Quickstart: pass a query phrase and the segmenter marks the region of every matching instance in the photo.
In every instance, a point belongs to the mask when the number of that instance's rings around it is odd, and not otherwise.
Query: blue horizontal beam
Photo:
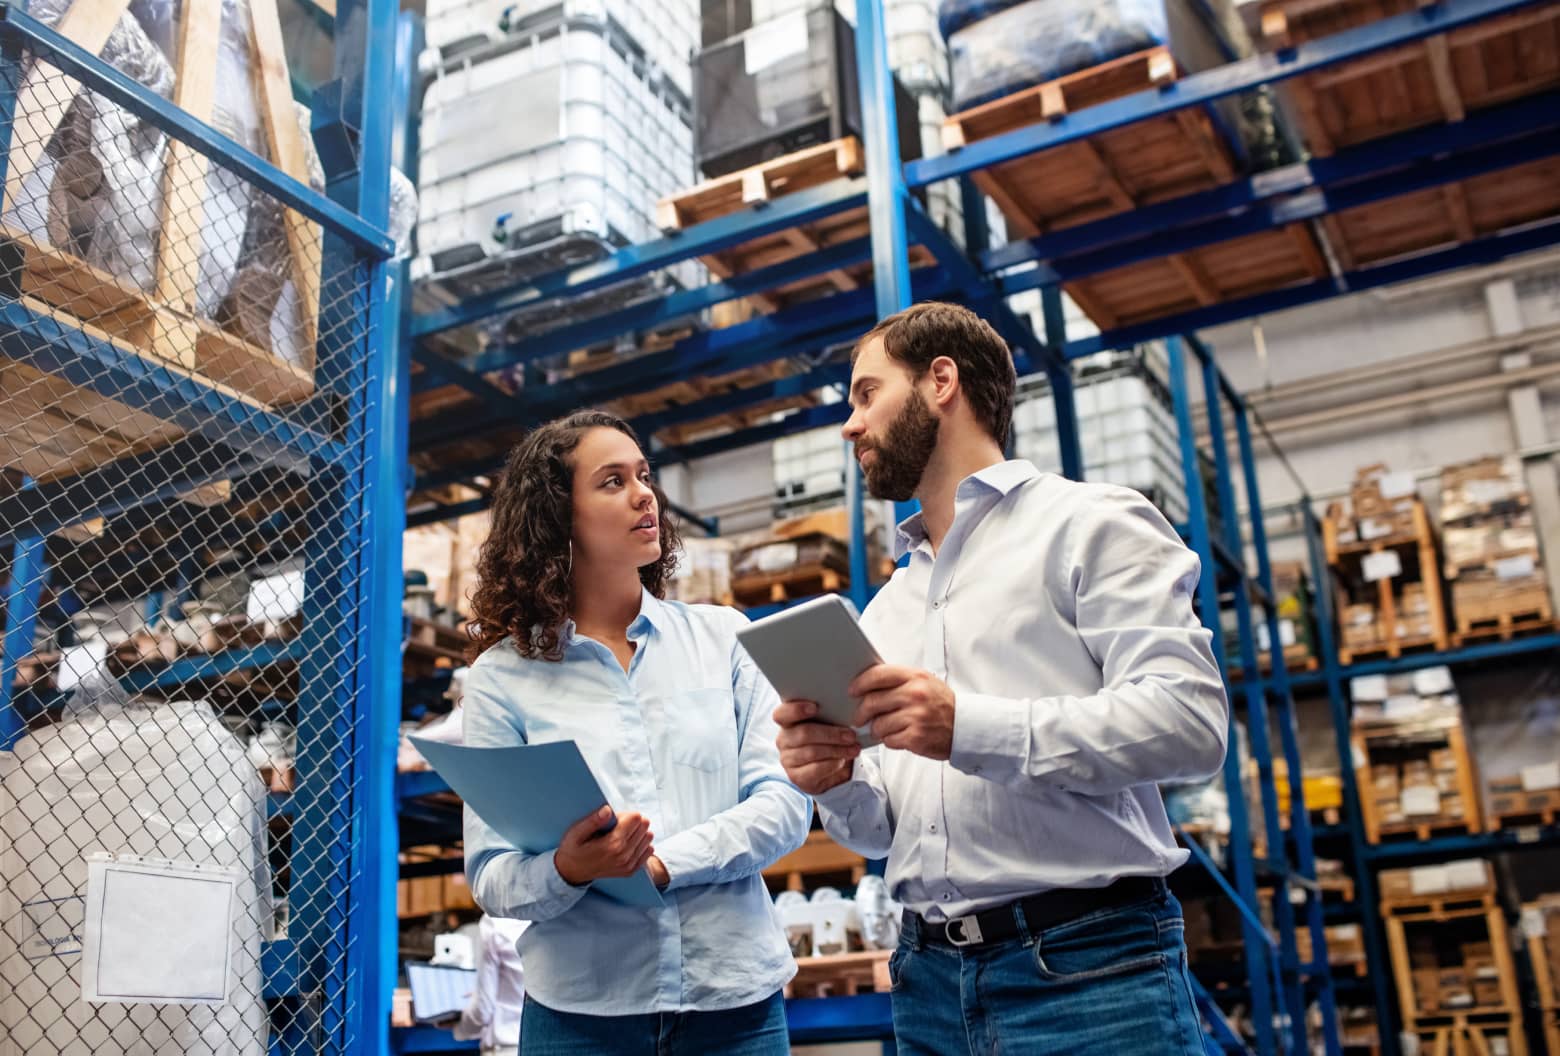
[[[1527,655],[1552,654],[1560,657],[1560,634],[1544,634],[1459,648],[1444,652],[1416,653],[1393,659],[1360,662],[1339,667],[1340,675],[1345,680],[1359,676],[1402,673],[1437,666],[1456,666]],[[1288,677],[1294,687],[1312,687],[1325,685],[1325,674],[1318,671],[1293,674]]]
[[[417,314],[412,320],[410,332],[413,339],[465,325],[559,297],[575,296],[665,268],[688,259],[726,249],[758,237],[802,225],[866,204],[865,180],[858,178],[837,181],[783,196],[757,207],[708,221],[648,243],[626,247],[599,261],[550,273],[514,289],[497,291],[467,300],[459,306]]]
[[[796,411],[775,422],[726,434],[706,440],[666,448],[657,454],[657,461],[662,465],[679,464],[778,439],[795,433],[844,423],[852,412],[848,404],[841,402]]]
[[[0,349],[9,358],[62,378],[74,385],[218,442],[242,448],[255,459],[311,457],[334,463],[346,462],[347,452],[341,445],[184,373],[36,311],[14,298],[0,296]]]
[[[1490,833],[1436,837],[1426,841],[1412,841],[1365,846],[1366,855],[1372,862],[1405,859],[1429,860],[1455,857],[1461,855],[1485,855],[1522,849],[1536,849],[1560,846],[1560,825],[1549,825],[1535,830],[1520,828],[1501,829]]]
[[[117,70],[13,5],[0,5],[0,35],[19,42],[92,89],[176,139],[191,146],[257,188],[344,238],[361,252],[381,260],[390,258],[395,250],[389,236],[323,194],[302,183]]]
[[[1263,207],[1275,224],[1302,218],[1295,212],[1309,207],[1307,191],[1334,189],[1362,179],[1408,168],[1417,161],[1446,158],[1560,124],[1560,93],[1549,92],[1469,115],[1463,122],[1418,129],[1348,148],[1333,155],[1295,164],[1182,197],[1145,206],[990,250],[981,256],[981,268],[989,273],[1031,262],[1047,262],[1089,253],[1114,245],[1158,236],[1166,231]]]
[[[436,771],[418,771],[414,772],[399,772],[396,776],[396,797],[398,802],[451,791],[447,782]]]
[[[693,315],[719,303],[779,288],[812,276],[855,265],[870,259],[870,240],[863,238],[833,246],[758,270],[689,290],[681,290],[661,298],[548,332],[516,344],[495,346],[473,358],[468,365],[474,371],[490,371],[598,345],[622,335]]]
[[[1435,159],[1315,194],[1258,205],[1239,214],[1165,232],[1122,245],[1113,246],[1044,264],[1003,283],[1004,292],[1011,294],[1050,283],[1075,281],[1143,262],[1190,251],[1304,221],[1498,171],[1560,154],[1560,130],[1550,129],[1528,137],[1447,158]],[[1552,101],[1560,118],[1560,96]]]
[[[648,437],[663,429],[680,424],[699,421],[742,410],[768,401],[802,395],[829,386],[848,382],[851,371],[849,364],[833,363],[799,374],[744,388],[632,419],[630,423],[641,437]]]
[[[138,668],[121,677],[120,682],[130,693],[139,693],[154,689],[170,689],[195,681],[220,677],[241,671],[256,670],[281,663],[301,661],[306,651],[302,639],[285,642],[270,642],[254,647],[180,659],[164,668]]]
[[[426,1025],[410,1027],[391,1028],[391,1051],[398,1056],[402,1054],[424,1054],[428,1056],[435,1054],[479,1052],[481,1047],[477,1041],[456,1041],[450,1030]]]
[[[1263,54],[1196,74],[1160,87],[1092,106],[1048,123],[1041,123],[979,141],[950,154],[923,159],[905,164],[905,182],[914,188],[984,170],[1021,157],[1189,107],[1207,105],[1221,99],[1402,44],[1409,43],[1533,4],[1537,0],[1443,0],[1410,12],[1271,54]]]
[[[412,342],[412,358],[423,367],[423,374],[436,380],[437,384],[427,384],[420,386],[422,391],[450,384],[456,385],[489,406],[501,408],[513,398],[510,394],[483,376],[484,370],[468,364],[456,362],[421,343]]]
[[[0,501],[0,547],[8,545],[20,534],[48,536],[64,527],[97,517],[111,517],[135,508],[171,498],[210,483],[241,477],[255,468],[246,455],[202,439],[185,437],[147,454],[129,456],[74,476],[23,490]]]
[[[1338,296],[1340,284],[1331,279],[1325,279],[1181,313],[1105,332],[1090,338],[1066,343],[1065,356],[1070,360],[1113,349],[1128,348],[1141,343],[1272,313]],[[1560,243],[1560,220],[1549,221],[1401,260],[1344,273],[1341,282],[1345,292],[1359,292],[1457,268],[1483,265]]]

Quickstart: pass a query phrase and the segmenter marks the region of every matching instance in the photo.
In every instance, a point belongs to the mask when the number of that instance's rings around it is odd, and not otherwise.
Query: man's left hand
[[[861,700],[853,720],[853,726],[871,725],[873,735],[889,748],[907,750],[930,759],[945,761],[950,758],[954,731],[955,693],[945,682],[924,670],[879,663],[854,679],[848,690],[850,696]]]

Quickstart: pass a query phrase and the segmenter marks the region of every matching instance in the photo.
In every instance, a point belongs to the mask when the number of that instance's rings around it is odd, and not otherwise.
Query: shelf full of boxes
[[[370,112],[309,111],[295,103],[280,19],[273,3],[212,1],[157,8],[81,2],[3,12],[3,289],[0,293],[0,604],[5,632],[0,649],[0,885],[39,928],[26,947],[0,942],[0,1037],[30,1053],[63,1036],[125,1051],[167,1045],[167,1038],[247,1054],[382,1047],[389,1006],[370,949],[380,907],[378,835],[354,831],[353,808],[371,809],[381,791],[367,704],[372,655],[387,642],[371,601],[385,586],[361,553],[390,551],[365,518],[400,459],[385,460],[385,348],[368,326],[381,310],[391,201],[357,170],[386,154],[389,125]],[[139,870],[159,935],[195,950],[204,940],[187,870],[212,870],[233,882],[232,941],[216,975],[233,981],[224,1006],[194,1003],[212,984],[138,963],[137,986],[165,1001],[155,1018],[132,1005],[85,1002],[71,917],[40,915],[40,906],[81,906],[100,867],[105,877]],[[364,52],[339,51],[334,71],[349,99],[384,91]],[[373,38],[394,23],[393,4],[343,6]],[[101,950],[127,937],[105,924]]]

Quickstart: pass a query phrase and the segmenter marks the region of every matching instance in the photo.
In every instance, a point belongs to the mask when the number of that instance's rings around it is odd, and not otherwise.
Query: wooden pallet
[[[862,993],[887,992],[892,988],[888,968],[893,951],[876,950],[823,956],[796,958],[797,975],[785,988],[784,997],[811,997],[850,996]]]
[[[185,143],[169,141],[163,174],[159,246],[151,291],[146,291],[15,229],[0,228],[0,291],[36,313],[172,372],[191,375],[208,386],[262,407],[306,400],[314,392],[312,359],[319,300],[320,237],[317,226],[288,209],[286,235],[307,328],[303,343],[309,362],[298,368],[194,315],[204,203],[190,189],[203,187],[210,161]],[[35,370],[0,358],[7,375],[0,424],[9,443],[0,449],[0,468],[13,468],[39,480],[71,475],[116,458],[141,453],[183,435],[183,431],[86,388],[42,384]],[[252,10],[250,48],[255,93],[269,155],[283,171],[306,183],[307,159],[291,93],[278,18],[273,0],[263,0]],[[29,71],[17,91],[16,118],[10,133],[4,200],[14,206],[66,115],[75,95],[57,83],[59,73],[41,62]],[[183,20],[173,103],[202,122],[212,117],[221,3],[204,0]],[[114,0],[75,0],[59,31],[95,53],[100,50],[124,8]]]
[[[1505,1037],[1507,1041],[1506,1053],[1510,1056],[1529,1056],[1520,1011],[1496,1009],[1418,1016],[1408,1022],[1407,1030],[1419,1036],[1421,1052],[1428,1056],[1489,1056],[1494,1050],[1491,1045],[1492,1037]]]
[[[1481,831],[1481,825],[1474,820],[1434,818],[1417,822],[1385,823],[1378,826],[1378,843],[1406,842],[1412,840],[1423,842],[1437,835],[1452,835],[1473,834]]]
[[[1560,159],[1548,158],[1489,173],[1474,178],[1355,207],[1322,217],[1320,222],[1340,266],[1347,271],[1422,252],[1450,247],[1560,214]]]
[[[1492,815],[1489,820],[1490,830],[1555,826],[1560,819],[1560,807],[1552,805],[1543,808],[1508,812]]]
[[[1395,659],[1403,655],[1419,652],[1440,651],[1446,649],[1442,639],[1434,636],[1401,637],[1385,642],[1378,641],[1369,645],[1362,645],[1352,648],[1339,647],[1340,663],[1344,665],[1374,659],[1386,658]]]
[[[1438,923],[1470,916],[1486,916],[1492,912],[1500,912],[1496,894],[1492,889],[1471,888],[1466,890],[1453,891],[1430,895],[1383,898],[1380,908],[1384,918],[1411,922],[1418,921]]]
[[[760,207],[783,195],[860,175],[865,170],[865,158],[859,139],[845,137],[721,176],[660,200],[656,220],[663,231],[673,232],[701,222]],[[815,253],[829,247],[867,237],[871,233],[867,209],[862,207],[758,238],[698,259],[721,281]],[[746,297],[746,304],[759,312],[768,312],[833,291],[856,290],[871,283],[872,263],[864,262]],[[935,260],[923,246],[912,246],[909,260],[912,268],[932,264]]]
[[[403,665],[425,671],[462,666],[466,661],[466,649],[470,642],[465,630],[418,618],[411,618],[407,641],[403,649]]]
[[[764,870],[762,875],[771,888],[801,892],[806,890],[810,881],[823,878],[838,879],[848,876],[852,887],[866,875],[866,859],[837,843],[822,830],[812,830],[808,835],[803,845]]]
[[[1323,69],[1276,84],[1280,97],[1293,113],[1307,146],[1317,155],[1327,155],[1348,146],[1422,126],[1463,120],[1466,113],[1560,86],[1560,8],[1547,3]],[[1273,50],[1289,47],[1428,6],[1428,0],[1266,0],[1261,6],[1262,45]]]
[[[1188,108],[1020,158],[974,174],[975,183],[1004,211],[1012,238],[1028,238],[1217,186],[1236,178],[1235,162],[1204,110]],[[1065,289],[1098,326],[1107,330],[1327,276],[1327,262],[1311,230],[1302,223],[1128,266],[1066,284]],[[1093,105],[1174,82],[1180,74],[1168,49],[1161,45],[1018,92],[945,119],[943,137],[949,150],[1038,123],[1054,122]]]
[[[1465,813],[1461,819],[1432,817],[1411,821],[1384,823],[1372,795],[1362,795],[1360,802],[1366,839],[1370,844],[1406,839],[1428,840],[1433,833],[1446,832],[1475,834],[1483,831],[1476,769],[1461,724],[1452,723],[1435,732],[1456,758],[1457,793]],[[1401,735],[1397,726],[1389,725],[1373,728],[1356,725],[1351,734],[1352,753],[1356,763],[1356,786],[1363,790],[1372,788],[1372,743],[1397,741]]]
[[[843,591],[848,586],[848,576],[845,572],[823,565],[810,565],[795,568],[771,575],[749,576],[733,581],[732,592],[739,605],[752,606],[782,602],[811,596],[817,594]]]
[[[1458,646],[1471,642],[1493,639],[1507,641],[1522,635],[1549,633],[1555,629],[1555,622],[1547,591],[1540,590],[1527,599],[1528,605],[1490,613],[1485,609],[1475,609],[1471,612],[1465,612],[1466,605],[1457,611],[1457,630],[1452,637],[1453,643]],[[1520,603],[1523,599],[1513,599]]]

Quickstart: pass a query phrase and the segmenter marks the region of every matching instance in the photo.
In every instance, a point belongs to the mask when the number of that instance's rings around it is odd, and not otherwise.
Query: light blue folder
[[[569,826],[609,802],[574,741],[496,748],[475,748],[441,743],[413,737],[412,743],[449,785],[483,821],[517,849],[538,855],[557,848]],[[592,889],[627,905],[658,908],[664,902],[645,869],[632,876],[594,881]]]

